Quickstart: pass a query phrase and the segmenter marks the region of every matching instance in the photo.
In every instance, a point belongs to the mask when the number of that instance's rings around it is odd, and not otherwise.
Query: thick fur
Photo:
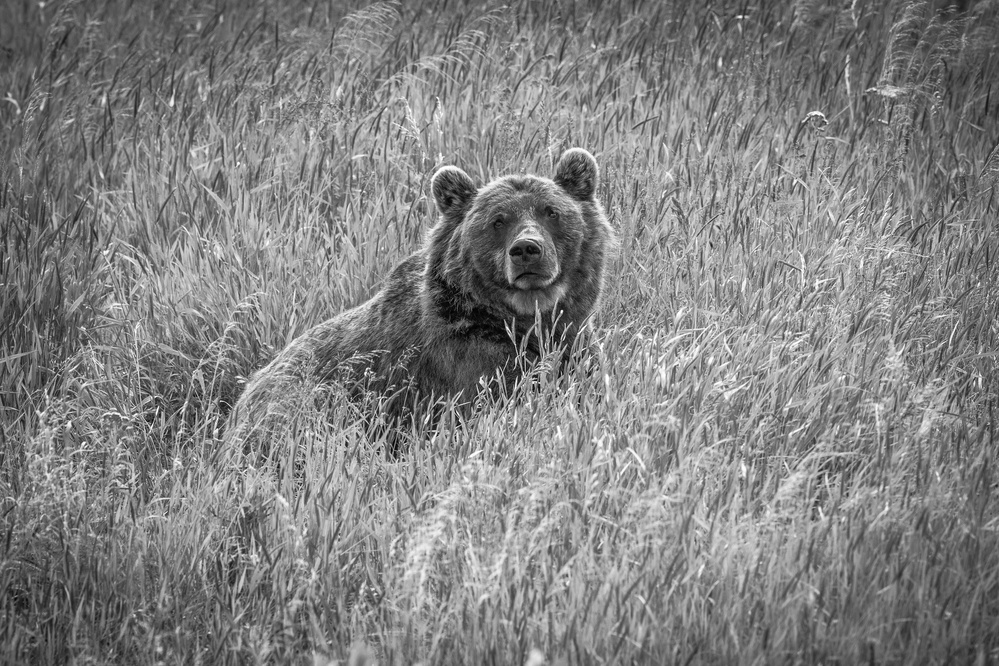
[[[390,420],[406,419],[437,398],[456,398],[458,402],[468,402],[501,370],[509,385],[518,378],[518,353],[537,354],[539,336],[570,344],[598,304],[608,255],[615,243],[614,234],[595,195],[598,181],[597,161],[586,151],[575,147],[562,155],[553,180],[535,176],[505,176],[478,189],[467,174],[454,166],[442,167],[432,178],[431,190],[441,218],[430,232],[423,248],[397,266],[375,297],[312,328],[292,342],[269,365],[254,374],[230,416],[230,431],[245,434],[293,411],[288,401],[300,401],[309,387],[330,385],[391,395],[384,405]]]

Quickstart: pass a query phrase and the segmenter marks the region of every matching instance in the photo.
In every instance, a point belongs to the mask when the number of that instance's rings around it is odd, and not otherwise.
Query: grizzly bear
[[[432,178],[431,191],[441,218],[430,231],[423,247],[393,269],[381,290],[369,300],[314,327],[290,343],[277,357],[251,378],[230,416],[230,430],[242,436],[283,419],[300,406],[310,387],[332,386],[382,395],[385,421],[401,426],[428,412],[425,407],[443,399],[467,405],[479,394],[483,385],[509,389],[547,341],[570,347],[599,302],[608,256],[615,244],[615,235],[596,197],[599,170],[592,154],[576,147],[561,155],[553,179],[529,175],[507,175],[478,188],[464,171],[451,165],[440,168]]]

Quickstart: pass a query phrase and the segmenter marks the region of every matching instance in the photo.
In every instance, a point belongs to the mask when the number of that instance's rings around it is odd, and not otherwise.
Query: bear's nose
[[[539,260],[543,255],[543,248],[539,240],[527,237],[529,238],[519,238],[512,244],[509,250],[509,255],[515,263],[525,265],[531,264]]]

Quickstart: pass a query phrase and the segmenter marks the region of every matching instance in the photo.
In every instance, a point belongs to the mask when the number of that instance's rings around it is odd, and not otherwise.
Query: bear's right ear
[[[554,182],[574,197],[585,202],[592,199],[596,190],[598,182],[598,168],[595,158],[587,151],[581,148],[572,148],[564,153],[557,164]]]
[[[432,179],[431,188],[437,208],[444,215],[464,209],[476,195],[477,189],[469,176],[462,170],[454,166],[444,166],[435,173]]]

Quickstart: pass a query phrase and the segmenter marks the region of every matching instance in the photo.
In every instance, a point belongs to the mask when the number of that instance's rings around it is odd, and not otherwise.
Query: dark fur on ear
[[[561,157],[556,168],[554,182],[565,190],[576,199],[584,201],[591,201],[595,194],[598,182],[598,168],[595,158],[586,150],[579,148],[572,148],[565,152]]]
[[[477,189],[469,176],[462,170],[454,166],[444,166],[435,173],[432,179],[431,188],[437,208],[443,216],[462,212],[470,203],[477,193]]]

